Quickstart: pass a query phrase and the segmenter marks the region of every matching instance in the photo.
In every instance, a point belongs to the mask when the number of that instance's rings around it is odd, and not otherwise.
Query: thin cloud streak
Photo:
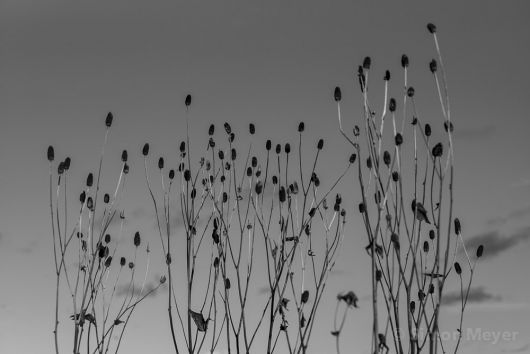
[[[502,300],[502,297],[499,295],[495,295],[488,292],[482,286],[470,289],[467,301],[468,304],[475,303],[493,302]],[[443,305],[448,306],[461,303],[461,297],[462,295],[460,291],[456,291],[447,294],[443,296]]]
[[[500,254],[501,253],[514,247],[520,243],[530,239],[530,226],[528,226],[515,232],[507,237],[500,235],[499,230],[491,231],[476,235],[465,242],[468,249],[474,250],[480,245],[484,245],[484,258],[491,258]]]

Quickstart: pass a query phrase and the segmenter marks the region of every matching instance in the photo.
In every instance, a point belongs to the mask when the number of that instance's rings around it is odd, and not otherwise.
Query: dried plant
[[[428,65],[433,76],[442,112],[445,137],[441,142],[433,141],[431,126],[423,120],[417,111],[414,98],[415,92],[406,79],[410,59],[404,54],[401,59],[404,81],[401,125],[398,121],[398,105],[396,99],[387,97],[391,73],[386,71],[384,77],[384,101],[381,115],[377,116],[370,101],[369,77],[371,60],[368,56],[358,70],[364,126],[364,142],[361,136],[361,129],[356,125],[351,136],[343,129],[340,104],[342,96],[339,88],[335,89],[334,98],[337,103],[339,126],[340,131],[366,165],[359,164],[357,176],[362,198],[359,207],[367,234],[367,253],[371,260],[373,326],[372,331],[372,353],[389,352],[391,345],[396,353],[418,353],[427,349],[429,353],[446,352],[440,334],[440,308],[446,283],[453,269],[459,279],[462,299],[459,328],[460,335],[454,349],[455,354],[460,344],[462,321],[476,262],[469,257],[464,243],[459,219],[453,216],[454,157],[453,134],[449,97],[443,62],[434,25],[429,23],[428,30],[433,36],[439,61],[433,59]],[[467,287],[463,285],[463,267],[455,260],[461,248],[464,253],[469,272]],[[390,118],[392,125],[391,140],[385,132],[386,123]],[[337,349],[341,325],[332,332],[337,338]],[[477,260],[483,253],[481,245],[477,251]],[[412,123],[405,130],[405,121]]]
[[[214,351],[222,339],[229,352],[250,352],[259,332],[267,338],[267,353],[275,352],[279,340],[285,340],[289,353],[306,353],[318,306],[322,298],[329,274],[335,263],[342,240],[346,215],[340,195],[336,195],[334,207],[328,208],[326,199],[354,162],[354,157],[347,161],[344,172],[323,193],[317,169],[320,154],[324,146],[323,138],[317,142],[311,171],[303,167],[303,133],[306,125],[302,122],[298,127],[297,151],[292,150],[291,144],[277,145],[273,152],[271,139],[266,141],[264,150],[255,147],[253,142],[241,153],[235,141],[236,135],[229,123],[224,123],[224,137],[216,140],[214,124],[209,127],[206,148],[197,165],[192,164],[189,136],[180,145],[179,161],[176,166],[178,181],[172,168],[169,172],[169,183],[165,182],[166,169],[159,158],[160,187],[163,201],[157,200],[145,153],[145,171],[147,184],[157,217],[157,226],[167,267],[168,283],[168,308],[169,322],[175,352],[198,353],[206,346],[210,352]],[[175,285],[175,274],[183,270],[174,268],[172,261],[174,249],[186,249],[186,284]],[[256,279],[266,279],[266,299],[251,289],[256,285]],[[191,107],[191,95],[185,100],[187,128]],[[186,289],[186,300],[180,303],[177,289]],[[178,216],[183,227],[174,229],[171,222]],[[256,126],[250,123],[248,133],[252,136],[256,134]],[[176,329],[174,312],[182,330]]]
[[[59,327],[60,319],[65,317],[59,313],[61,298],[61,282],[65,280],[67,289],[72,301],[72,313],[69,317],[73,322],[72,353],[106,353],[112,348],[117,354],[127,325],[136,306],[149,295],[156,291],[165,280],[161,279],[156,286],[145,289],[146,282],[149,271],[149,245],[146,249],[147,264],[140,289],[135,286],[137,278],[135,265],[141,244],[140,234],[136,232],[131,242],[134,246],[134,255],[126,268],[126,258],[122,257],[117,265],[118,251],[121,238],[125,237],[125,215],[123,210],[118,213],[118,206],[124,192],[126,179],[129,169],[127,162],[127,151],[123,152],[119,176],[114,193],[101,195],[100,190],[103,160],[105,153],[105,147],[113,120],[113,116],[110,112],[105,119],[106,130],[95,185],[93,173],[88,174],[86,184],[79,196],[80,205],[78,213],[74,214],[75,223],[69,219],[68,190],[67,179],[71,162],[69,156],[54,167],[55,153],[54,148],[50,146],[47,151],[47,158],[49,162],[49,198],[52,228],[52,238],[56,280],[54,333],[55,353],[59,354]],[[116,220],[119,216],[119,230],[116,237],[111,236]],[[111,338],[114,332],[119,333],[119,339],[116,345],[111,345]],[[125,288],[119,300],[117,291],[121,286]]]

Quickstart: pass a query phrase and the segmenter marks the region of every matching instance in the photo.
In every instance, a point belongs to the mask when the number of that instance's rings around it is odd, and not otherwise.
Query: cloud
[[[499,301],[502,299],[500,295],[495,295],[488,292],[482,287],[476,287],[470,289],[467,302],[468,304],[475,303],[481,303],[495,301]],[[453,292],[443,295],[443,305],[450,306],[448,305],[460,304],[461,300],[461,295],[460,291],[455,291],[457,292]]]
[[[505,224],[509,221],[514,220],[518,220],[522,219],[528,215],[530,214],[530,205],[528,205],[514,210],[507,214],[508,215],[492,218],[488,220],[488,225],[501,225]]]
[[[530,239],[530,226],[529,226],[515,232],[511,235],[507,237],[500,235],[498,231],[491,231],[474,236],[466,241],[466,247],[470,250],[475,250],[480,245],[484,245],[484,258],[493,257],[521,243]]]
[[[481,127],[464,129],[459,130],[457,129],[455,130],[455,134],[459,140],[479,140],[487,138],[493,136],[497,129],[494,125],[486,125]]]
[[[529,348],[530,350],[530,343],[526,343],[521,346],[511,349],[504,349],[503,352],[510,353],[524,353],[528,351]]]
[[[122,284],[117,287],[116,292],[116,296],[121,297],[126,296],[130,296],[133,292],[135,297],[137,297],[139,292],[141,289],[141,284],[134,284],[130,287],[129,284]],[[152,281],[146,283],[143,290],[142,295],[144,295],[148,293],[154,289],[158,286],[158,282]],[[155,297],[160,291],[154,291],[147,296],[150,297]],[[165,286],[165,284],[160,287],[161,288]]]

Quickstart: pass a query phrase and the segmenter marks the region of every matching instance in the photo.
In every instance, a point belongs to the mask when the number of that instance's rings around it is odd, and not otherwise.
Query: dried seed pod
[[[66,157],[63,163],[64,171],[65,171],[69,170],[71,162],[71,158],[70,157]]]
[[[279,144],[277,144],[275,150],[276,153],[279,154],[281,153],[281,145]]]
[[[368,56],[364,58],[363,63],[363,69],[369,70],[371,66],[371,58]]]
[[[318,150],[322,150],[323,149],[324,141],[323,139],[319,139],[319,140],[317,144],[317,148]]]
[[[256,194],[260,195],[262,193],[263,189],[263,185],[261,181],[258,181],[255,186],[255,190]]]
[[[191,174],[190,170],[186,169],[184,172],[184,178],[186,182],[189,182],[191,179]]]
[[[436,235],[435,236],[435,232],[434,230],[430,230],[429,233],[429,238],[432,240],[434,240]]]
[[[86,193],[84,190],[80,195],[79,199],[82,205],[83,203],[84,205],[84,203],[86,199]]]
[[[483,245],[479,245],[476,252],[476,257],[478,258],[482,257],[484,249],[484,246]]]
[[[434,24],[430,23],[428,23],[427,26],[428,31],[432,34],[436,33],[436,26]]]
[[[416,305],[415,302],[416,301],[411,301],[410,304],[409,309],[410,307],[410,311],[413,315],[414,314]]]
[[[308,302],[309,298],[309,292],[310,291],[307,290],[303,291],[303,292],[301,296],[301,303],[304,304]]]
[[[122,153],[121,158],[122,162],[127,162],[128,158],[128,154],[127,150],[123,150]]]
[[[354,153],[350,155],[349,159],[349,163],[352,164],[355,162],[356,158],[357,157],[355,153]]]
[[[286,154],[289,154],[291,151],[291,147],[289,143],[286,143],[284,147],[284,150]]]
[[[209,136],[213,136],[215,131],[215,127],[214,124],[211,124],[209,127],[208,134]]]
[[[396,146],[400,146],[403,142],[403,138],[401,134],[399,133],[397,133],[395,137],[395,142]]]
[[[360,203],[358,207],[360,213],[365,213],[366,209],[365,210],[365,205],[364,203]]]
[[[134,267],[135,266],[133,262],[129,262],[128,266],[130,270],[131,268],[131,271]]]
[[[186,149],[186,143],[183,141],[182,140],[179,146],[179,149],[181,153],[184,153]]]
[[[396,108],[396,100],[394,98],[390,98],[389,105],[389,111],[391,112],[395,112]]]
[[[429,64],[430,71],[434,74],[437,70],[437,61],[434,59],[433,58]]]
[[[405,54],[403,54],[401,58],[401,64],[403,68],[407,68],[409,65],[409,59],[407,55]]]
[[[431,131],[431,126],[429,124],[425,124],[425,135],[428,137],[430,137],[432,132]]]
[[[225,289],[229,290],[231,287],[230,279],[228,278],[226,278],[225,281]]]
[[[110,243],[111,241],[111,236],[110,234],[106,234],[104,239],[105,243]]]
[[[232,132],[231,127],[229,123],[225,122],[224,125],[225,132],[229,135]]]
[[[415,93],[415,89],[413,87],[409,87],[407,90],[407,96],[411,98],[413,97]]]
[[[462,271],[462,269],[459,263],[457,262],[454,263],[454,268],[457,274],[460,275],[461,275]]]
[[[104,202],[105,204],[109,203],[110,199],[110,197],[108,193],[105,193],[104,196]]]
[[[271,150],[272,144],[271,140],[268,139],[266,142],[266,150],[269,151]]]
[[[140,233],[137,231],[134,236],[133,242],[136,247],[138,247],[140,245],[141,241]]]
[[[172,168],[169,172],[169,179],[172,180],[173,180],[175,176],[175,172]]]
[[[231,150],[231,159],[232,161],[236,160],[237,154],[236,150],[237,149],[233,148]]]
[[[387,167],[390,165],[391,161],[391,157],[389,152],[385,150],[383,155],[383,159],[384,163],[388,166]]]
[[[461,224],[459,218],[455,218],[454,221],[455,233],[458,235],[460,235],[461,231]]]
[[[372,169],[373,165],[372,166],[372,161],[371,157],[368,157],[366,161],[366,165],[368,169]]]
[[[123,172],[124,174],[128,174],[129,173],[129,169],[130,169],[128,164],[126,162],[123,167]]]
[[[286,198],[286,191],[284,187],[282,185],[279,190],[279,200],[281,203],[285,202]]]
[[[146,157],[148,155],[149,151],[149,144],[147,143],[145,143],[143,147],[142,152],[143,156]]]
[[[249,166],[246,171],[246,173],[247,177],[251,177],[252,175],[252,168]]]
[[[252,123],[250,123],[249,126],[249,133],[252,135],[256,134],[255,133],[255,125]]]
[[[272,182],[274,185],[278,184],[278,177],[275,175],[273,175],[272,178]]]
[[[218,268],[219,264],[219,259],[217,256],[214,260],[213,264],[215,268]]]
[[[188,94],[185,99],[185,106],[188,107],[191,105],[192,98],[190,94]]]
[[[384,81],[389,81],[391,77],[390,72],[391,71],[387,70],[386,69],[384,77]]]
[[[257,157],[253,156],[251,160],[251,166],[254,168],[256,168],[258,163]]]
[[[161,156],[158,161],[158,167],[159,169],[163,169],[164,167],[164,160]]]
[[[429,286],[428,292],[430,293],[428,294],[433,294],[434,292],[434,284],[431,283]]]
[[[93,183],[93,174],[91,173],[89,173],[87,177],[86,184],[87,187],[92,187]]]
[[[304,122],[300,122],[298,126],[298,132],[300,132],[300,133],[304,131],[305,127],[305,126]]]
[[[93,201],[92,197],[88,197],[87,202],[87,208],[91,211],[93,211],[94,205],[93,206]]]
[[[108,112],[105,122],[106,127],[111,127],[113,119],[113,114],[110,112]]]
[[[398,182],[399,180],[399,173],[397,171],[393,171],[395,172],[392,172],[392,179],[394,182]]]
[[[429,243],[426,241],[424,241],[423,246],[423,250],[426,254],[427,253],[429,252]]]
[[[120,266],[121,266],[123,267],[126,263],[126,259],[125,257],[121,257],[120,262]]]
[[[63,174],[65,169],[64,166],[64,162],[60,162],[58,166],[58,167],[57,171],[58,175],[62,175]]]
[[[54,159],[54,150],[53,146],[50,145],[47,150],[47,158],[49,162],[52,162]]]
[[[441,157],[443,154],[443,145],[440,143],[439,143],[435,145],[432,150],[432,155],[435,157]]]
[[[338,86],[336,88],[335,86],[334,93],[334,99],[336,102],[340,102],[342,97],[341,90]]]
[[[105,267],[107,267],[107,268],[111,266],[112,258],[112,256],[111,256],[107,257],[107,258],[105,262]]]

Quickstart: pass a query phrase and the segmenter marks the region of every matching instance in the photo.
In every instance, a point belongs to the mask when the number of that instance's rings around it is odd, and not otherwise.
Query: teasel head
[[[435,231],[431,229],[429,232],[429,238],[432,240],[434,240],[436,236]]]
[[[252,167],[248,166],[250,167],[247,167],[246,173],[247,177],[251,177],[252,175]]]
[[[191,173],[189,169],[186,169],[184,172],[184,178],[186,182],[189,182],[191,179]]]
[[[354,153],[352,153],[349,158],[349,163],[352,164],[356,161],[356,159],[357,155]]]
[[[309,298],[309,292],[310,291],[306,290],[302,293],[301,298],[301,303],[304,304],[308,302]]]
[[[341,91],[340,87],[336,86],[338,87],[335,87],[334,92],[334,99],[336,102],[340,102],[342,97]]]
[[[128,158],[128,154],[127,150],[123,150],[122,152],[121,159],[122,162],[127,162]]]
[[[365,213],[366,210],[365,205],[364,203],[359,203],[358,207],[359,211],[361,214]]]
[[[185,106],[188,107],[191,105],[192,97],[190,94],[188,94],[185,99]]]
[[[484,248],[484,246],[483,245],[479,245],[476,251],[476,256],[477,258],[481,258],[483,254]]]
[[[399,180],[399,173],[397,171],[393,171],[395,172],[392,172],[392,179],[394,182],[398,182]]]
[[[233,148],[231,150],[231,160],[234,161],[236,160],[237,154],[236,150],[237,149]]]
[[[89,173],[87,177],[86,184],[87,187],[92,187],[93,183],[93,174],[91,173]]]
[[[459,218],[455,218],[454,221],[454,226],[456,235],[460,235],[461,233],[461,224]]]
[[[140,245],[141,241],[140,233],[137,230],[136,232],[133,239],[134,246],[137,247]]]
[[[272,143],[271,140],[268,139],[266,142],[266,150],[269,151],[270,151],[272,147]]]
[[[126,259],[125,257],[121,257],[120,260],[120,266],[121,266],[123,267],[126,263]]]
[[[275,175],[272,176],[272,181],[273,185],[279,184],[278,183],[278,177]]]
[[[224,123],[224,127],[226,134],[230,135],[229,134],[232,132],[230,124],[227,122]]]
[[[287,155],[288,154],[291,152],[291,147],[289,143],[286,143],[284,147],[284,151]]]
[[[396,100],[394,98],[390,98],[389,105],[389,111],[391,112],[395,112],[396,108]]]
[[[276,154],[280,154],[281,152],[281,145],[279,144],[277,144],[275,150]]]
[[[172,180],[173,180],[175,176],[175,172],[172,168],[169,172],[169,179]]]
[[[50,145],[47,150],[47,158],[49,162],[51,162],[53,161],[55,156],[54,154],[54,150],[53,146]]]
[[[298,128],[298,132],[301,133],[305,130],[305,124],[303,121],[299,123]]]
[[[107,204],[109,203],[110,199],[110,197],[108,193],[105,193],[104,196],[104,203]]]
[[[441,157],[443,154],[443,145],[441,143],[438,143],[433,147],[432,151],[432,155],[435,157]]]
[[[213,136],[215,131],[215,125],[213,124],[212,123],[209,127],[208,134],[209,136]]]
[[[80,195],[79,199],[82,205],[83,203],[84,205],[84,203],[86,199],[86,193],[84,190]]]
[[[403,68],[407,68],[409,65],[409,59],[407,55],[405,54],[403,54],[401,58],[401,65]]]
[[[428,31],[432,34],[436,33],[436,26],[432,23],[428,23],[427,26]]]
[[[426,253],[430,252],[429,251],[429,245],[428,241],[424,241],[423,246],[423,251]]]
[[[224,151],[220,150],[219,149],[218,156],[220,160],[224,160]]]
[[[317,144],[317,148],[318,150],[322,150],[324,145],[324,141],[323,139],[319,139],[318,143]]]
[[[429,64],[430,72],[434,74],[437,70],[437,61],[434,59],[433,58]]]
[[[411,98],[413,97],[415,93],[415,90],[412,86],[408,88],[407,91],[407,95],[410,99]]]
[[[279,190],[279,201],[282,203],[286,201],[286,191],[284,187],[282,185]]]
[[[143,147],[142,152],[143,156],[146,157],[148,155],[149,151],[149,144],[147,143],[145,143]]]
[[[256,134],[255,133],[255,125],[252,123],[250,123],[249,126],[249,133],[252,135]]]
[[[254,168],[256,168],[258,163],[257,157],[255,156],[254,155],[251,159],[251,166]]]
[[[462,269],[459,263],[457,262],[454,263],[454,268],[457,274],[460,275],[461,275],[462,271]]]
[[[263,183],[260,181],[258,181],[255,186],[255,191],[257,195],[260,195],[262,193],[263,189]]]
[[[113,114],[110,112],[109,111],[106,117],[105,123],[106,127],[110,128],[112,124],[113,118]]]
[[[164,167],[164,160],[161,156],[158,161],[158,167],[159,169],[163,169]]]
[[[181,153],[181,154],[185,152],[186,150],[186,143],[183,141],[182,140],[179,146],[179,150]]]
[[[428,137],[430,137],[432,132],[431,130],[431,126],[429,124],[425,124],[425,129],[424,127],[425,133],[425,135]]]
[[[233,132],[229,134],[229,138],[228,139],[229,143],[232,143],[235,139],[235,133]]]
[[[384,77],[384,81],[389,81],[391,77],[390,71],[388,70],[386,70],[385,73]]]
[[[395,136],[395,145],[398,146],[402,145],[403,142],[403,138],[401,134],[399,133],[398,132]]]
[[[368,70],[370,69],[371,65],[371,58],[368,56],[364,58],[363,63],[363,69]]]
[[[388,168],[391,162],[391,156],[390,154],[386,149],[383,154],[383,160],[385,164],[386,164]]]

